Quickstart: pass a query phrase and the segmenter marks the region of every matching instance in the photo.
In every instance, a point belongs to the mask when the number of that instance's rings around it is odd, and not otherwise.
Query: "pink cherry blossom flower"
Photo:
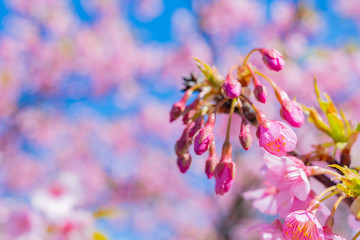
[[[272,215],[278,214],[282,217],[284,217],[288,214],[293,211],[306,209],[311,200],[314,198],[314,194],[311,194],[310,189],[310,184],[307,176],[311,174],[311,169],[304,165],[302,161],[294,157],[289,156],[277,157],[266,152],[264,159],[265,166],[263,167],[262,172],[266,180],[265,184],[266,188],[245,192],[243,195],[245,199],[254,199],[253,206],[261,212]]]
[[[216,166],[214,175],[216,180],[215,189],[216,194],[220,195],[224,195],[227,191],[228,192],[231,186],[236,174],[236,168],[235,164],[232,160],[232,148],[230,144],[224,144],[222,154],[220,161]]]
[[[285,218],[286,216],[292,212],[298,211],[300,210],[304,210],[308,209],[309,205],[315,197],[315,193],[311,191],[307,198],[304,200],[299,200],[298,198],[291,194],[290,195],[288,191],[282,191],[283,195],[282,196],[282,201],[281,203],[279,196],[278,199],[278,209],[277,213],[281,218]],[[323,216],[328,216],[329,212],[328,208],[322,204],[321,203],[318,210],[318,214],[320,212],[325,215]],[[292,204],[288,204],[287,202],[288,201]],[[287,200],[285,199],[290,199],[291,200]]]
[[[254,199],[253,203],[253,207],[263,213],[271,215],[276,215],[278,211],[278,206],[276,196],[278,192],[278,189],[274,186],[267,186],[269,187],[254,190],[245,192],[241,195],[247,200]]]
[[[44,188],[36,191],[35,192],[32,197],[32,204],[34,208],[38,209],[46,214],[50,218],[52,218],[65,215],[70,213],[81,201],[82,192],[79,180],[77,176],[70,172],[62,172],[56,181]]]
[[[204,127],[200,130],[198,135],[196,137],[194,143],[194,150],[197,155],[201,155],[206,151],[207,151],[210,145],[213,141],[215,138],[213,134],[213,131],[215,123],[215,114],[213,113],[208,116],[208,119]]]
[[[278,72],[279,71],[283,69],[285,65],[285,62],[282,55],[276,50],[274,49],[266,49],[262,48],[261,50],[260,48],[260,53],[261,53],[263,57],[262,56],[263,61],[268,67],[270,69]]]
[[[264,159],[265,166],[263,170],[265,177],[269,182],[271,184],[275,186],[281,190],[287,190],[289,194],[296,197],[302,201],[306,200],[310,192],[310,184],[307,176],[311,174],[310,168],[307,168],[301,160],[294,157],[290,156],[277,157],[269,154],[265,154],[263,159]]]
[[[232,76],[231,75],[230,70],[226,77],[224,82],[222,86],[225,96],[231,99],[235,98],[240,96],[241,92],[241,85],[239,81]]]
[[[286,240],[298,239],[299,240],[320,239],[324,239],[324,233],[322,227],[320,223],[313,212],[301,210],[299,211],[293,212],[286,216],[283,226],[283,230],[284,236]]]
[[[280,121],[264,120],[266,121],[261,122],[258,128],[257,133],[259,137],[259,143],[260,147],[262,147],[267,151],[272,154],[280,157],[284,155],[288,152],[294,151],[297,141],[297,137],[293,130],[286,124]]]
[[[43,239],[45,231],[45,223],[40,215],[37,214],[26,207],[16,202],[1,202],[1,211],[2,217],[0,223],[1,227],[0,236],[1,239]]]
[[[282,106],[280,110],[280,114],[291,126],[296,127],[301,127],[304,121],[304,117],[301,106],[296,102],[289,99],[285,99],[285,100],[281,102],[281,106]]]

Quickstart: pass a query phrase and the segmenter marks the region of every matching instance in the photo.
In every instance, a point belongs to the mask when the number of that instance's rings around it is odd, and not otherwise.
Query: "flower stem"
[[[342,177],[342,175],[336,172],[329,169],[323,168],[324,167],[314,166],[309,167],[312,169],[312,173],[311,174],[312,176],[317,175],[329,174],[334,176],[337,177]]]
[[[334,215],[336,211],[337,208],[343,199],[346,197],[345,194],[342,194],[336,201],[334,204],[334,205],[330,214],[325,223],[325,226],[330,226],[328,227],[332,228],[334,224]]]
[[[360,231],[358,231],[354,237],[353,236],[352,240],[356,240],[359,235],[360,237]]]
[[[198,89],[199,88],[203,87],[207,85],[207,84],[203,82],[201,83],[195,84],[195,85],[191,87],[186,91],[192,92]]]
[[[243,120],[247,121],[246,117],[242,109],[242,103],[240,99],[237,99],[237,105],[241,116]]]
[[[262,73],[256,70],[255,71],[254,73],[262,77],[267,80],[274,89],[275,91],[279,88],[278,87],[275,82],[270,79],[269,77]]]
[[[248,60],[252,53],[253,53],[259,50],[260,49],[254,49],[250,51],[245,58],[243,64],[243,66],[245,66]]]
[[[253,69],[251,68],[249,64],[246,64],[247,68],[249,69],[250,73],[252,76],[252,78],[254,86],[259,85],[259,81],[256,76]]]
[[[316,196],[316,199],[319,200],[326,194],[329,192],[330,192],[336,189],[338,187],[336,186],[332,186],[328,188],[327,188],[322,192]]]
[[[240,97],[250,104],[250,105],[254,110],[256,112],[259,110],[253,105],[252,101],[245,96],[246,95],[241,94]]]
[[[222,105],[227,101],[229,100],[227,98],[223,98],[220,102],[217,103],[213,112],[214,113],[216,114],[219,110]]]
[[[225,143],[230,142],[229,140],[230,136],[230,130],[232,117],[234,110],[236,102],[236,98],[235,98],[233,99],[232,100],[231,106],[230,110],[228,123],[226,135]]]
[[[331,197],[335,195],[341,193],[337,191],[334,191],[325,197],[321,199],[320,198],[320,202],[322,202]]]

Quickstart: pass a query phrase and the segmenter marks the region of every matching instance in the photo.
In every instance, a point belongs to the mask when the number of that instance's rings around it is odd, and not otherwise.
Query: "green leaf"
[[[340,113],[344,122],[345,122],[346,130],[347,137],[348,135],[349,137],[352,133],[352,129],[349,122],[348,121],[346,117],[343,112],[344,111],[340,111]]]
[[[344,128],[344,124],[342,120],[337,113],[326,113],[327,117],[331,130],[332,135],[334,140],[337,142],[346,142],[348,138],[347,137],[345,134]]]
[[[193,58],[196,62],[196,64],[204,76],[208,83],[212,84],[215,87],[221,87],[223,80],[222,78],[217,71],[218,70],[214,67],[211,67],[211,66],[203,62],[199,59],[197,58]]]
[[[356,129],[357,132],[360,132],[360,123],[358,123]]]
[[[315,91],[319,105],[323,112],[325,113],[327,112],[328,104],[328,103],[322,100],[321,101],[319,89],[318,87],[316,78],[314,78],[314,83]]]
[[[328,104],[327,107],[326,113],[337,113],[337,110],[333,102],[328,94],[324,93],[323,93],[327,99],[328,102],[326,103]]]
[[[197,58],[193,58],[196,62],[196,64],[205,77],[207,77],[207,78],[212,76],[212,68],[207,64],[203,62],[199,59]]]
[[[360,195],[360,176],[358,172],[356,170],[348,168],[347,166],[343,167],[340,166],[336,164],[333,164],[328,166],[336,168],[339,170],[345,175],[334,179],[342,180],[341,181],[343,182],[337,184],[337,188],[342,191],[347,195],[351,197],[359,197]]]
[[[341,115],[338,114],[338,111],[335,105],[332,100],[328,94],[324,93],[325,98],[326,96],[326,101],[320,99],[320,92],[317,83],[316,79],[315,77],[314,82],[315,92],[321,109],[325,114],[329,123],[330,129],[330,135],[336,143],[337,142],[344,142],[348,141],[348,139],[352,131],[351,130],[350,125],[343,113],[341,111]]]
[[[332,133],[331,130],[328,125],[324,122],[322,118],[316,110],[314,107],[309,108],[305,106],[303,104],[302,107],[309,116],[308,119],[308,121],[312,122],[317,128],[325,133],[329,136],[332,137]]]

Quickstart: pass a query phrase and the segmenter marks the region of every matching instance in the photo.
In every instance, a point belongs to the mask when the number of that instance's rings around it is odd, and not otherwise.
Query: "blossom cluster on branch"
[[[205,172],[208,178],[215,178],[215,193],[222,196],[229,191],[236,176],[236,168],[235,163],[232,159],[232,146],[230,139],[232,118],[234,113],[239,114],[242,120],[239,129],[239,143],[246,152],[251,146],[253,141],[251,125],[255,127],[254,131],[260,147],[266,150],[263,158],[264,166],[261,171],[264,188],[243,192],[244,199],[253,200],[253,207],[266,214],[273,215],[280,217],[271,224],[265,225],[256,225],[251,229],[258,232],[262,239],[346,239],[333,232],[335,211],[344,199],[350,205],[350,209],[355,218],[360,220],[360,175],[356,167],[350,168],[351,160],[350,151],[357,138],[360,129],[360,125],[353,127],[349,122],[342,111],[338,110],[327,93],[325,102],[321,98],[319,89],[315,78],[315,91],[320,108],[326,117],[328,123],[325,122],[316,108],[303,105],[290,98],[286,92],[278,86],[276,82],[255,67],[249,60],[252,53],[259,52],[262,56],[263,63],[270,69],[277,72],[283,69],[285,65],[284,57],[276,50],[272,49],[259,48],[249,52],[240,64],[236,64],[230,67],[226,76],[221,76],[217,69],[195,58],[201,73],[200,77],[192,75],[189,79],[185,78],[185,86],[183,98],[174,104],[170,112],[170,122],[180,118],[185,126],[183,133],[176,143],[175,148],[179,170],[183,173],[187,172],[192,162],[192,158],[190,154],[190,146],[193,145],[195,154],[201,155],[208,151],[209,155],[204,165]],[[305,120],[303,112],[309,116],[309,121],[333,141],[329,143],[321,143],[311,152],[307,154],[300,154],[294,151],[299,140],[291,127],[300,128]],[[267,99],[267,90],[258,77],[270,84],[281,107],[280,115],[286,122],[270,120],[255,105],[252,98],[263,104],[271,104]],[[225,140],[223,144],[220,160],[217,158],[214,131],[217,115],[223,113],[228,114],[228,122]],[[319,195],[315,193],[309,180],[310,176],[317,179],[326,187]],[[337,198],[330,213],[322,202],[335,194]],[[316,216],[320,210],[326,217],[325,223],[321,224]],[[326,155],[326,148],[333,148],[333,156]],[[335,160],[338,151],[340,155],[340,161]],[[329,163],[327,167],[321,163],[325,161]],[[188,103],[191,96],[193,101]],[[357,238],[360,232],[352,239]]]

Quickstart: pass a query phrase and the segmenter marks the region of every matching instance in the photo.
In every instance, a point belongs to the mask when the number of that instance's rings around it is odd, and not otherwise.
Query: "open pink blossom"
[[[225,96],[231,99],[235,98],[240,96],[241,92],[241,85],[239,81],[232,76],[231,76],[230,72],[229,72],[225,79],[224,84],[223,82],[222,88],[224,92]]]
[[[215,123],[215,114],[213,113],[211,114],[210,114],[206,123],[204,127],[200,129],[199,133],[196,137],[194,143],[194,150],[197,155],[201,155],[206,151],[207,151],[210,145],[213,141],[215,138],[213,134],[213,131]]]
[[[304,117],[301,106],[296,102],[292,100],[288,99],[281,101],[281,105],[280,114],[284,120],[285,119],[291,126],[296,127],[301,127],[304,121]]]
[[[16,202],[10,202],[4,201],[0,203],[1,207],[0,208],[2,219],[1,217],[1,222],[0,239],[44,239],[45,227],[45,223],[40,215],[29,209],[25,206]]]
[[[56,180],[52,183],[45,187],[35,191],[32,197],[31,201],[34,208],[39,210],[44,213],[50,218],[54,218],[68,214],[79,204],[83,201],[82,196],[82,190],[80,180],[77,175],[71,172],[62,172]]]
[[[311,174],[311,169],[304,165],[302,161],[294,157],[289,156],[277,157],[266,152],[264,159],[265,166],[263,167],[262,172],[266,180],[265,184],[266,188],[245,192],[243,195],[245,199],[254,199],[253,206],[261,212],[272,215],[278,214],[282,217],[284,217],[288,214],[293,211],[306,209],[310,201],[314,198],[313,194],[310,194],[310,184],[307,176]]]
[[[215,190],[216,194],[220,195],[224,195],[227,191],[228,192],[231,186],[236,174],[236,168],[235,164],[232,160],[232,148],[230,144],[224,144],[223,150],[222,152],[222,156],[219,163],[216,166],[215,173],[214,173],[216,181]]]
[[[264,159],[265,166],[263,169],[265,176],[269,183],[273,185],[279,189],[288,191],[288,193],[302,201],[306,200],[310,192],[310,184],[307,176],[310,175],[311,171],[301,160],[294,157],[290,156],[277,157],[269,154],[265,154],[263,159]]]
[[[278,72],[279,71],[283,69],[285,65],[285,62],[282,55],[276,50],[274,49],[267,49],[264,48],[260,49],[260,53],[261,53],[263,57],[262,56],[263,61],[268,67],[270,69]]]
[[[294,151],[297,141],[297,137],[293,130],[286,124],[280,121],[264,120],[266,121],[261,122],[258,128],[257,133],[259,137],[259,145],[267,151],[272,154],[280,157],[284,155],[288,152]]]
[[[245,192],[243,193],[243,197],[247,200],[254,199],[252,206],[261,212],[270,215],[276,215],[278,211],[278,206],[276,196],[278,192],[277,188],[273,186],[267,186],[269,187],[254,190]]]
[[[324,240],[324,233],[322,227],[320,223],[313,212],[301,210],[293,212],[286,216],[283,226],[283,230],[284,236],[286,240],[291,240],[295,239],[302,240],[317,239]]]

